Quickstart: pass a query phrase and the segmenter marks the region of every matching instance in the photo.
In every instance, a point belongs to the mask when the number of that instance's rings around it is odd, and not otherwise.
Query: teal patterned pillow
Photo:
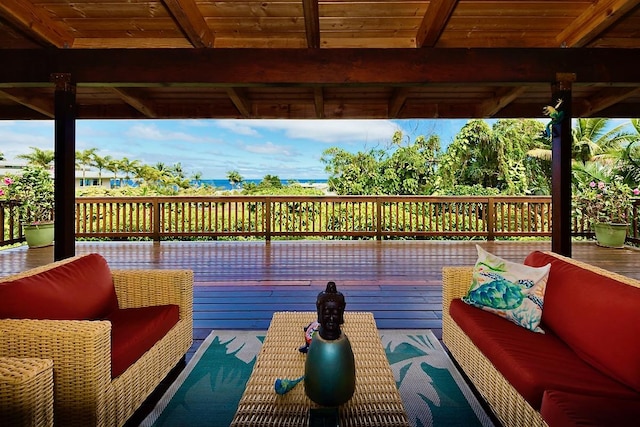
[[[505,318],[516,324],[535,332],[545,333],[539,326],[541,320],[544,296],[550,268],[550,264],[540,267],[532,267],[505,260],[484,250],[476,244],[478,259],[474,267],[471,286],[466,296],[461,299],[467,303]]]

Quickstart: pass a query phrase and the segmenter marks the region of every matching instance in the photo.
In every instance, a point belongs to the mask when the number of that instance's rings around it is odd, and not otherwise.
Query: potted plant
[[[580,186],[574,190],[573,197],[575,213],[580,218],[585,218],[594,231],[599,245],[609,247],[623,247],[632,211],[632,197],[640,195],[640,190],[636,188],[632,190],[628,185],[623,182],[621,177],[616,176],[609,183],[592,181],[586,186]]]
[[[41,167],[35,166],[28,166],[23,169],[21,174],[17,175],[6,176],[3,181],[4,186],[0,188],[0,196],[4,195],[7,200],[18,202],[18,212],[29,248],[47,246],[53,243],[54,233],[53,213],[54,209],[54,182],[48,171]]]

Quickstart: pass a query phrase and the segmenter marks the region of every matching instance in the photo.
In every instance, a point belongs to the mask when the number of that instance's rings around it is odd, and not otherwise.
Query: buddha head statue
[[[346,305],[344,295],[337,291],[335,282],[328,282],[325,290],[319,293],[316,302],[318,321],[320,325],[319,333],[322,338],[326,340],[334,340],[340,337],[341,333],[340,325],[344,323],[344,312]]]

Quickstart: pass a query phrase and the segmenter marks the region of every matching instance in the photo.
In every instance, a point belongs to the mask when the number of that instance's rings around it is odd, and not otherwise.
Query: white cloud
[[[182,132],[168,132],[158,128],[157,126],[145,124],[136,124],[126,131],[126,135],[133,138],[138,138],[155,141],[171,141],[176,140],[194,142],[200,142],[202,138]]]
[[[363,141],[388,141],[398,128],[397,124],[387,120],[252,120],[248,119],[240,121],[218,121],[216,125],[239,134],[257,136],[259,129],[284,132],[286,137],[294,139],[304,139],[328,143]]]
[[[250,136],[258,136],[259,134],[254,128],[253,130],[251,123],[255,121],[251,120],[215,120],[213,124],[218,127],[239,135]]]
[[[264,155],[277,155],[290,156],[296,154],[291,151],[290,147],[275,144],[268,142],[264,144],[254,145],[247,145],[243,148],[248,152]]]

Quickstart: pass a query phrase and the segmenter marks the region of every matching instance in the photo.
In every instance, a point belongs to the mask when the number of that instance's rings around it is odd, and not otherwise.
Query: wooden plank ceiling
[[[579,117],[640,117],[640,0],[533,0],[529,1],[487,0],[246,0],[0,0],[0,119],[45,119],[54,117],[52,73],[69,73],[77,88],[78,118],[422,118],[541,117],[543,106],[551,102],[551,86],[561,72],[575,78],[573,85],[573,115]]]

